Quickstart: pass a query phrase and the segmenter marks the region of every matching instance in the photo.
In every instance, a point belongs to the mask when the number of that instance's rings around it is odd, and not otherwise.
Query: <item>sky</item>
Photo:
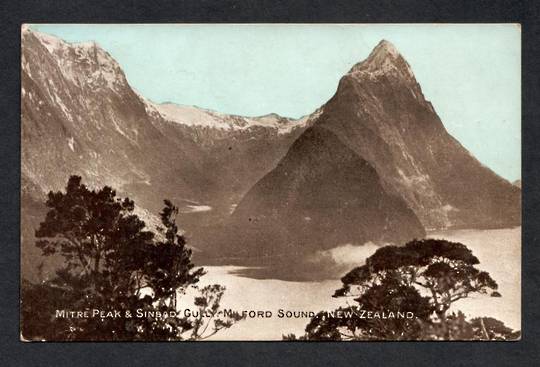
[[[231,114],[257,116],[273,113],[296,118],[310,113],[325,103],[335,92],[339,79],[356,63],[366,58],[380,40],[385,39],[391,42],[409,63],[426,97],[433,105],[448,131],[485,165],[510,181],[521,178],[521,30],[517,24],[486,25],[292,25],[222,25],[199,24],[123,25],[31,25],[32,29],[55,35],[69,42],[95,41],[113,56],[122,67],[131,86],[152,101],[193,105]]]

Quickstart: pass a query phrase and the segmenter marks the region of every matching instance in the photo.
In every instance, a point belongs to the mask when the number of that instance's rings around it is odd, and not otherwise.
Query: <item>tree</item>
[[[515,331],[505,326],[503,322],[491,317],[480,317],[467,321],[465,315],[459,310],[457,314],[453,312],[446,317],[446,321],[444,327],[439,323],[425,324],[422,330],[420,339],[425,340],[518,340],[522,334],[518,331]]]
[[[481,317],[472,319],[470,323],[473,329],[475,339],[484,340],[517,340],[521,337],[521,333],[518,331],[514,331],[510,328],[506,326],[501,321],[491,317]]]
[[[479,333],[479,318],[467,323],[463,315],[447,315],[448,311],[454,303],[473,294],[486,294],[497,289],[497,284],[486,271],[481,271],[474,266],[480,262],[464,244],[443,240],[425,239],[412,241],[402,246],[387,246],[380,248],[371,256],[367,258],[364,265],[354,268],[341,279],[343,286],[335,292],[334,297],[350,297],[357,304],[344,309],[353,313],[351,318],[336,319],[320,313],[307,325],[305,339],[329,339],[334,340],[377,339],[392,340],[415,339],[427,339],[434,335],[442,339],[467,338],[478,338],[484,336]],[[496,335],[510,336],[512,332],[502,328],[498,325]],[[399,311],[413,313],[415,318],[395,317]],[[367,310],[380,317],[365,318],[360,317],[360,313]],[[386,318],[382,317],[383,312],[394,317]],[[492,292],[492,296],[500,296],[499,292]],[[470,333],[466,333],[464,328],[470,328]]]
[[[170,201],[165,200],[165,207],[160,214],[162,225],[157,234],[147,230],[145,224],[134,212],[135,205],[133,200],[117,198],[114,190],[107,186],[97,190],[91,190],[81,183],[81,176],[71,176],[67,184],[66,192],[49,192],[46,204],[48,211],[44,220],[36,231],[36,244],[45,256],[59,254],[66,260],[53,279],[42,284],[23,283],[22,331],[24,337],[60,340],[170,340],[197,339],[201,336],[193,331],[200,321],[176,315],[177,296],[189,288],[194,288],[205,271],[201,268],[195,269],[184,237],[180,235],[175,221],[178,210]],[[124,316],[129,312],[129,317],[57,317],[54,310],[95,310],[106,312],[118,312]],[[222,295],[225,288],[217,286],[210,291],[206,290],[200,295],[205,299]],[[217,312],[220,303],[208,301],[207,305]],[[222,320],[224,325],[230,327],[235,320]],[[135,310],[141,310],[142,317],[134,317]]]
[[[369,340],[373,339],[396,340],[402,340],[413,339],[419,332],[421,325],[418,320],[429,320],[430,309],[428,298],[420,295],[414,287],[402,284],[393,277],[383,278],[379,284],[374,284],[355,299],[357,305],[351,305],[337,309],[346,317],[335,317],[325,312],[317,314],[306,327],[307,339],[326,340]],[[401,317],[405,311],[415,314],[415,318]]]
[[[186,242],[184,236],[178,234],[178,228],[176,224],[176,217],[178,214],[178,209],[168,200],[164,201],[165,206],[163,210],[160,214],[161,221],[164,227],[158,229],[163,239],[157,242],[156,246],[151,246],[146,261],[146,272],[154,275],[147,278],[146,286],[150,287],[154,292],[156,298],[163,304],[167,304],[174,308],[177,304],[176,300],[178,292],[183,293],[186,287],[196,283],[204,273],[202,267],[193,271],[194,265],[191,261],[192,250],[186,247]]]

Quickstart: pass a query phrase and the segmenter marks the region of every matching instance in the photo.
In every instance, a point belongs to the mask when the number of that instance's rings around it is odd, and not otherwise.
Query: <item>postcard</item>
[[[23,24],[21,31],[21,340],[26,341],[291,341],[520,340],[521,334],[521,30],[518,24]]]

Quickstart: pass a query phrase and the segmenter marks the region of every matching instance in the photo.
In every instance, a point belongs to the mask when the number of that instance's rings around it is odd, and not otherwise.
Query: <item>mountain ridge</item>
[[[122,70],[111,56],[94,43],[84,43],[73,46],[52,36],[38,34],[29,29],[23,29],[21,36],[21,191],[22,203],[21,224],[23,231],[23,268],[31,270],[33,258],[39,258],[33,245],[33,232],[44,213],[43,203],[47,192],[62,190],[70,175],[78,174],[89,187],[112,186],[122,196],[129,196],[139,205],[144,213],[155,213],[144,218],[146,222],[153,223],[164,198],[169,198],[179,206],[183,214],[182,225],[189,235],[195,235],[202,225],[221,221],[253,183],[273,167],[299,133],[311,123],[307,117],[301,125],[281,130],[270,124],[259,124],[242,129],[215,129],[176,123],[162,116],[149,105],[147,100],[131,88]],[[235,123],[234,117],[225,115],[214,117],[228,123]]]

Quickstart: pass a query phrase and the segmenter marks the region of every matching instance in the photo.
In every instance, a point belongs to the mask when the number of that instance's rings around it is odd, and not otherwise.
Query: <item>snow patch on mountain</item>
[[[246,130],[257,126],[265,128],[275,129],[281,134],[290,133],[293,129],[306,126],[312,115],[303,117],[299,119],[293,119],[280,116],[276,114],[272,114],[256,117],[246,117],[234,115],[222,114],[214,111],[193,106],[181,105],[173,103],[165,103],[157,104],[144,99],[147,112],[157,112],[166,120],[181,124],[188,126],[203,127],[222,130]]]
[[[408,79],[414,78],[414,75],[409,65],[401,55],[394,45],[386,40],[382,40],[373,50],[370,54],[367,59],[353,66],[349,72],[349,74],[359,74],[374,78],[383,75],[396,74],[404,76]]]
[[[74,138],[72,137],[71,136],[68,140],[68,145],[70,149],[74,152],[75,151],[74,148]]]
[[[187,205],[182,211],[182,213],[194,213],[211,211],[212,209],[212,207],[207,205]]]
[[[214,113],[208,110],[201,109],[191,106],[180,105],[171,103],[165,103],[161,104],[154,104],[154,108],[159,112],[164,119],[181,124],[192,126],[203,126],[227,130],[231,128],[232,126],[226,123]]]

